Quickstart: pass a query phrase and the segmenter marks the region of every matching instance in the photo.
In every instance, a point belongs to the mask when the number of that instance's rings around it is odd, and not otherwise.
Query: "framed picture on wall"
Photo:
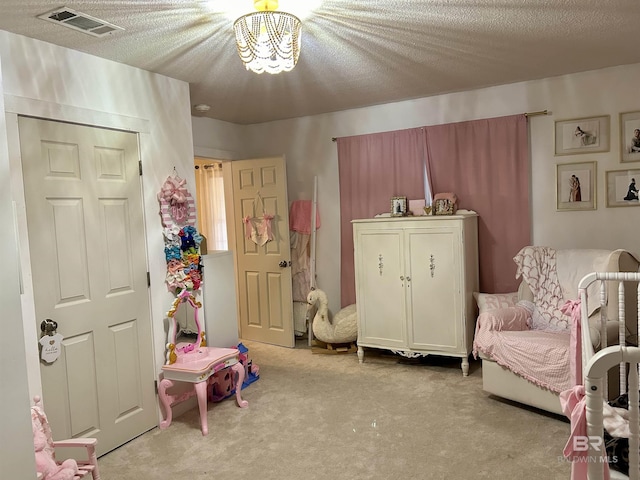
[[[557,164],[556,169],[556,207],[558,211],[594,210],[597,208],[596,195],[597,162],[593,161],[592,162],[572,163]]]
[[[630,112],[620,113],[620,142],[621,162],[636,162],[640,161],[640,111]]]
[[[401,196],[396,197],[391,197],[391,216],[403,216],[407,215],[407,197]]]
[[[633,170],[625,170],[609,171],[605,172],[606,190],[606,207],[628,207],[640,205],[638,187],[640,184],[640,168]]]
[[[604,152],[610,151],[610,115],[582,118],[558,121],[555,122],[555,155],[565,155]]]

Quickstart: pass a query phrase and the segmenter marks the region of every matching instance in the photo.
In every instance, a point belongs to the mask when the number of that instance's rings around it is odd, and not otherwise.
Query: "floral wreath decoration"
[[[165,280],[169,290],[177,296],[183,291],[197,291],[201,287],[203,272],[199,248],[203,238],[198,232],[195,226],[195,204],[191,195],[185,186],[186,181],[177,176],[174,169],[174,175],[167,178],[157,196],[160,204],[160,212],[164,228],[163,232],[165,244],[164,252],[167,265],[167,272]]]

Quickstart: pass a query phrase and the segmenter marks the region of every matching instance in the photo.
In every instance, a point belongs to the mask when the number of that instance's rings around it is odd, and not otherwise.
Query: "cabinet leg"
[[[364,351],[363,347],[359,346],[358,347],[357,354],[359,361],[359,363],[363,363],[364,359]]]
[[[468,376],[469,372],[469,361],[468,357],[464,357],[461,362],[461,366],[462,372],[464,377]]]

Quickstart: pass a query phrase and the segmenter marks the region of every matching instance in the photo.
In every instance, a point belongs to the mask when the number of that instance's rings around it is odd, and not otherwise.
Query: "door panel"
[[[60,393],[66,393],[65,397],[58,400],[64,402],[68,398],[68,405],[72,413],[69,419],[71,437],[93,436],[99,432],[100,422],[98,408],[98,396],[97,385],[95,381],[86,381],[97,377],[95,360],[94,339],[93,334],[81,334],[69,338],[65,338],[63,342],[63,354],[53,365],[59,368],[62,372],[57,372],[53,369],[49,372],[57,379],[63,381],[62,385],[66,385],[66,389],[60,389]],[[43,376],[43,385],[44,397],[50,406],[52,400],[48,391],[44,389],[45,380]],[[53,423],[56,419],[52,418],[49,420]],[[57,433],[55,424],[53,431]]]
[[[459,306],[460,302],[456,300],[460,295],[460,287],[458,283],[459,255],[456,255],[459,234],[457,230],[433,228],[426,230],[407,231],[407,242],[409,265],[409,274],[411,278],[409,318],[410,331],[410,347],[415,348],[427,348],[432,350],[449,351],[459,351],[462,332],[457,331],[460,327],[456,319],[460,318]]]
[[[369,342],[394,347],[402,347],[406,345],[405,310],[405,287],[402,250],[402,231],[365,230],[360,232],[356,244],[361,251],[357,253],[356,258],[359,263],[356,268],[358,277],[358,312],[361,331],[358,340],[365,345]]]
[[[240,338],[289,347],[294,347],[292,284],[290,261],[290,246],[286,176],[284,157],[231,161],[235,218],[234,219],[238,270],[239,312]],[[260,220],[265,213],[273,216],[271,223],[273,240],[260,245],[247,237],[243,218]],[[283,261],[285,266],[279,266]]]
[[[58,322],[58,332],[64,336],[60,357],[52,364],[41,363],[43,398],[54,434],[61,438],[92,436],[98,438],[98,454],[103,454],[157,425],[151,326],[146,270],[146,257],[141,188],[138,170],[138,143],[136,134],[20,117],[19,125],[37,329],[46,317]]]
[[[84,218],[85,214],[83,206],[82,199],[76,198],[59,199],[50,198],[46,199],[52,218],[54,241],[52,246],[55,250],[55,254],[52,259],[54,263],[52,273],[57,273],[54,278],[56,294],[55,307],[61,307],[66,304],[90,301],[88,263],[84,232]]]

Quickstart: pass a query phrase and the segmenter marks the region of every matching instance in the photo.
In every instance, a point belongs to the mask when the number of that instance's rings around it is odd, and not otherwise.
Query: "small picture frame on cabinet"
[[[454,215],[457,210],[457,194],[450,192],[445,193],[440,193],[435,195],[433,199],[433,204],[432,215]]]
[[[434,210],[433,208],[434,215],[454,215],[454,204],[451,200],[447,199],[439,199],[434,201]]]
[[[400,216],[407,216],[407,198],[408,197],[404,196],[391,197],[391,217]]]

